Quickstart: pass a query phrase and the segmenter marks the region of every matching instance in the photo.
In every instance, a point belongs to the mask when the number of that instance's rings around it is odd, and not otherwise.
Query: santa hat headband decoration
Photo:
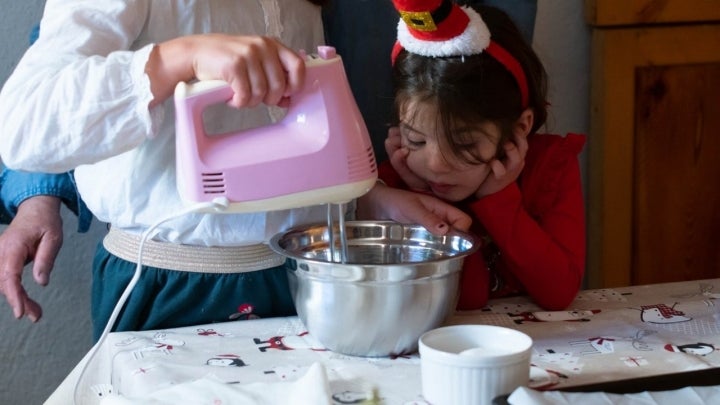
[[[529,93],[525,74],[518,61],[501,46],[492,40],[488,27],[477,12],[470,7],[461,7],[451,0],[392,0],[401,17],[397,29],[397,41],[392,53],[393,63],[401,50],[428,57],[467,56],[486,52],[504,66],[514,77],[520,90],[523,108],[528,106]]]

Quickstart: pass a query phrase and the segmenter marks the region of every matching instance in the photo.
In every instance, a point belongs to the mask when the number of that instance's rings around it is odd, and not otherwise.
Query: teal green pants
[[[252,272],[224,274],[184,272],[143,266],[142,274],[114,324],[112,331],[133,331],[162,329],[246,319],[296,315],[289,289],[286,268],[282,266]],[[119,258],[109,253],[100,242],[94,258],[91,306],[94,341],[99,339],[122,293],[134,275],[136,264]]]

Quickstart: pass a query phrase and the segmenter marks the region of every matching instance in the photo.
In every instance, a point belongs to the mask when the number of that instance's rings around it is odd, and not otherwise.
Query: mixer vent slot
[[[368,173],[368,168],[370,173],[374,173],[377,172],[376,162],[372,148],[371,146],[363,153],[357,153],[354,155],[348,156],[349,170],[350,178],[364,178]]]
[[[370,163],[373,172],[377,171],[376,162],[375,156],[374,153],[372,146],[368,148],[367,147],[366,153],[367,151],[367,157]]]
[[[203,190],[205,194],[225,194],[225,189],[224,172],[215,172],[213,173],[202,173]]]

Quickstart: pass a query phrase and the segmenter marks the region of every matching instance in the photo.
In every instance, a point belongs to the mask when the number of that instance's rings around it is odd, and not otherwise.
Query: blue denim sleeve
[[[33,196],[46,195],[58,197],[70,210],[78,216],[78,232],[87,232],[92,220],[92,214],[82,200],[76,188],[73,173],[69,172],[60,174],[32,173],[12,170],[4,167],[0,177],[0,198],[2,202],[0,209],[0,222],[9,223],[16,214],[19,205],[25,200]]]

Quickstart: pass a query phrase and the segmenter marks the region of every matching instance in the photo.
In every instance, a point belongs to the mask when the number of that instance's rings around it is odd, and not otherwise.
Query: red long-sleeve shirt
[[[529,148],[525,160],[525,166],[517,182],[496,193],[480,199],[470,199],[457,205],[474,219],[470,230],[487,242],[488,236],[496,246],[496,260],[490,272],[486,259],[490,257],[487,246],[465,259],[461,281],[458,310],[481,309],[490,298],[515,294],[528,294],[539,305],[548,310],[564,310],[572,301],[580,289],[585,267],[586,241],[584,200],[578,156],[585,142],[584,135],[570,134],[563,136],[545,134],[536,134],[528,137]],[[384,161],[379,170],[380,178],[392,187],[407,188],[389,163]],[[491,287],[498,279],[500,287],[491,293]]]

